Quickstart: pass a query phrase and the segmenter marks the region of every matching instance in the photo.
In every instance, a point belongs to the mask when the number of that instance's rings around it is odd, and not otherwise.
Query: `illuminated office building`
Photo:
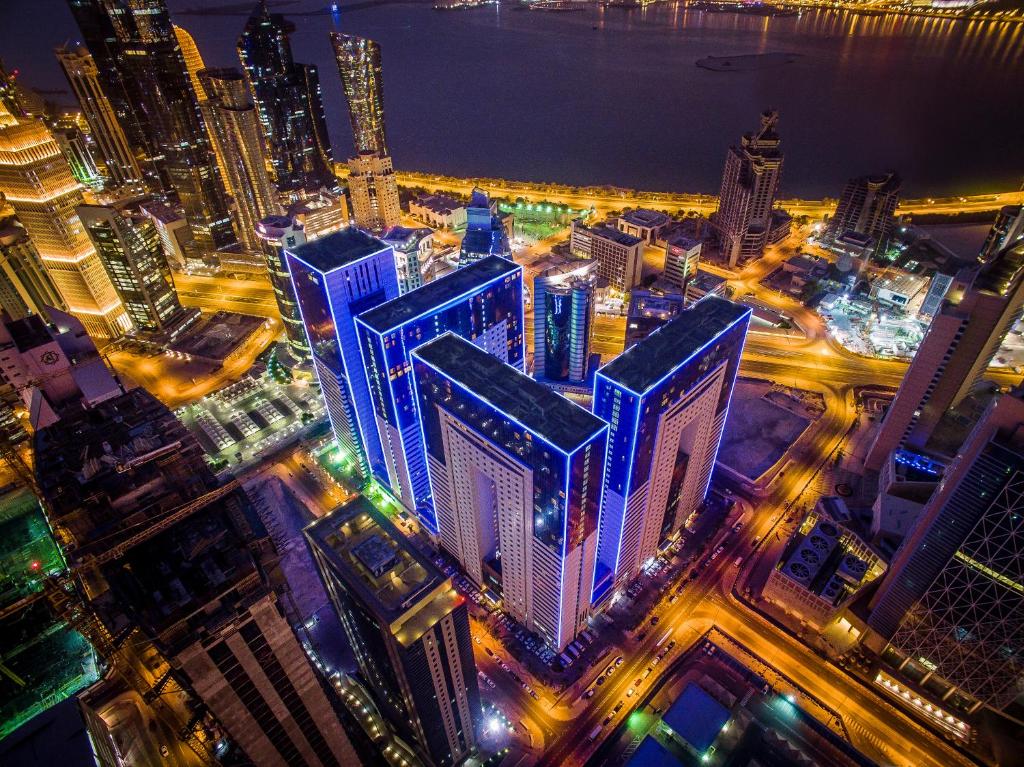
[[[289,36],[294,30],[294,25],[283,16],[269,12],[267,2],[258,2],[237,42],[237,50],[259,117],[270,155],[275,185],[283,192],[335,187],[338,183],[330,169],[331,147],[327,132],[317,67],[294,62]]]
[[[608,451],[604,477],[597,573],[593,601],[598,604],[618,586],[635,577],[648,559],[656,556],[663,541],[676,535],[705,499],[718,451],[751,314],[751,309],[711,295],[686,310],[596,372],[593,413],[609,423]]]
[[[437,533],[437,524],[429,499],[430,488],[420,435],[420,417],[413,391],[410,355],[416,347],[448,331],[470,341],[502,361],[524,370],[523,291],[521,267],[504,259],[490,257],[467,268],[453,272],[418,289],[361,314],[355,321],[374,408],[375,428],[381,439],[386,471],[380,476],[407,509],[417,511],[424,525],[433,533]]]
[[[642,275],[644,250],[644,240],[607,225],[586,226],[579,218],[572,222],[570,241],[570,253],[577,258],[594,260],[598,266],[598,276],[606,280],[611,287],[621,292],[628,292],[639,283]]]
[[[773,230],[780,224],[773,212],[783,161],[777,129],[778,112],[768,111],[761,114],[760,127],[756,132],[744,134],[739,145],[730,147],[726,158],[717,211],[711,216],[711,224],[717,231],[722,253],[731,268],[741,261],[762,257],[765,247],[774,240]]]
[[[250,250],[260,250],[260,245],[256,231],[257,224],[268,216],[279,214],[282,210],[266,168],[266,148],[257,112],[251,101],[249,90],[241,73],[233,69],[204,69],[197,74],[206,95],[201,106],[211,138],[223,165],[226,185],[233,198],[237,234],[243,245]]]
[[[222,181],[198,106],[197,96],[164,0],[138,0],[130,4],[100,2],[96,0],[69,0],[69,4],[98,70],[101,87],[111,102],[132,147],[145,147],[144,153],[156,168],[163,188],[177,192],[197,246],[207,251],[228,247],[236,243]]]
[[[75,210],[83,201],[82,192],[56,142],[43,123],[33,120],[17,121],[4,111],[0,116],[0,188],[27,231],[44,265],[70,312],[81,320],[90,334],[97,338],[115,338],[131,328],[131,322]]]
[[[137,332],[165,342],[174,339],[199,319],[200,311],[195,308],[187,309],[180,304],[163,249],[160,234],[151,220],[140,212],[112,206],[82,205],[76,210]]]
[[[45,268],[41,258],[26,230],[14,216],[4,217],[0,214],[0,307],[12,319],[20,319],[30,314],[45,315],[45,307],[49,306],[61,310],[67,309],[63,299]]]
[[[330,37],[348,106],[354,143],[357,154],[368,152],[384,157],[388,155],[385,133],[381,50],[379,44],[372,40],[356,36],[331,32]]]
[[[683,234],[679,234],[669,238],[665,246],[664,279],[679,287],[685,292],[687,285],[696,275],[698,269],[700,256],[702,249],[702,242],[699,237]]]
[[[433,249],[433,230],[428,227],[412,228],[398,226],[387,229],[380,237],[394,248],[400,293],[404,294],[423,286],[422,267],[427,261]]]
[[[596,261],[579,261],[553,267],[535,277],[533,285],[534,319],[534,374],[537,379],[555,382],[581,383],[586,380],[590,363],[591,338],[596,297],[597,265]]]
[[[940,310],[935,314],[903,380],[879,427],[865,460],[865,468],[878,471],[894,450],[904,445],[917,450],[924,449],[945,414],[955,409],[976,389],[1006,336],[1024,312],[1024,240],[1004,249],[981,266],[969,287],[965,291],[949,292]]]
[[[307,339],[285,256],[285,249],[294,249],[306,242],[303,225],[293,217],[285,215],[266,217],[257,224],[256,230],[267,264],[267,270],[283,324],[290,355],[294,361],[299,362],[309,359],[310,354]]]
[[[602,469],[609,426],[599,418],[468,341],[449,333],[417,348],[412,354],[415,391],[422,419],[424,445],[441,546],[455,558],[473,582],[499,593],[506,612],[559,652],[586,626],[594,575]]]
[[[348,161],[349,173],[348,182],[354,223],[361,228],[379,232],[401,224],[401,211],[397,182],[390,157],[371,152],[362,152]]]
[[[1024,570],[1024,529],[1021,524],[1022,504],[1021,483],[1024,476],[1024,403],[1017,392],[999,397],[982,416],[899,548],[871,604],[868,625],[888,644],[884,655],[908,678],[940,697],[952,708],[972,711],[984,704],[1002,710],[1019,696],[1024,674],[1024,598],[1021,575]]]
[[[347,227],[350,223],[349,209],[344,194],[320,190],[312,194],[305,194],[289,206],[287,213],[302,225],[307,239],[313,240]]]
[[[111,103],[102,88],[96,64],[87,48],[81,46],[73,48],[63,47],[55,49],[56,57],[80,106],[98,150],[98,157],[103,167],[103,174],[114,187],[126,184],[141,185],[143,177],[138,160],[131,148]]]
[[[885,252],[895,228],[895,211],[898,204],[902,182],[900,176],[893,171],[851,179],[845,184],[835,212],[826,229],[827,236],[836,239],[853,235],[866,244],[876,253]]]
[[[374,409],[354,324],[355,316],[399,296],[392,247],[358,229],[351,227],[284,251],[321,390],[337,441],[356,461],[363,476],[388,476],[374,420]]]
[[[481,719],[480,697],[466,602],[446,576],[367,500],[359,496],[306,528],[305,535],[329,597],[340,618],[362,676],[381,712],[402,737],[415,745],[424,763],[445,767],[460,764],[476,750],[476,731]]]
[[[466,207],[467,224],[460,247],[459,266],[463,267],[488,256],[499,256],[511,259],[511,249],[507,230],[503,219],[497,210],[497,204],[491,201],[487,193],[479,189],[473,189],[470,202]]]

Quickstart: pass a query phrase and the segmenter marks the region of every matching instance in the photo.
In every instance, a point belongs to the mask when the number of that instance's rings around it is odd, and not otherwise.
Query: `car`
[[[607,678],[603,675],[596,680],[596,685],[599,686],[603,685],[606,679]]]
[[[673,649],[676,645],[676,641],[675,640],[671,640],[668,644],[666,650],[669,651]]]
[[[650,625],[653,626],[657,625],[660,619],[658,616],[655,616],[650,619]]]
[[[488,647],[484,647],[485,651],[488,655],[493,657],[494,655],[493,651]]]
[[[612,717],[609,714],[603,721],[601,726],[605,726],[610,722]]]
[[[652,671],[652,667],[648,667],[640,679],[645,680],[651,675]]]
[[[167,746],[162,744],[159,749],[161,756],[165,758],[169,757],[170,754]]]
[[[659,655],[652,660],[652,666],[658,665],[661,661],[663,656]]]
[[[539,697],[537,693],[531,689],[531,690],[528,691],[530,696],[535,700],[539,700]]]
[[[676,594],[672,594],[668,599],[668,604],[674,604],[674,602],[678,600],[678,595]]]
[[[733,525],[732,529],[733,533],[738,532],[742,529],[743,525],[743,524],[742,520],[734,525]]]
[[[615,660],[615,666],[619,666],[624,662],[624,658],[620,654]]]
[[[478,645],[482,643],[479,635],[474,635],[474,642],[478,644]]]
[[[632,697],[635,693],[636,691],[634,687],[630,687],[627,691],[627,698]]]
[[[634,682],[633,686],[636,687],[640,685],[642,680],[639,676]]]
[[[620,700],[614,708],[612,713],[617,713],[622,709],[624,705],[624,701]]]
[[[642,641],[647,635],[647,631],[645,630],[638,633],[636,637],[638,641]]]
[[[596,692],[596,688],[591,688],[585,693],[583,697],[586,699],[590,699],[594,696]]]

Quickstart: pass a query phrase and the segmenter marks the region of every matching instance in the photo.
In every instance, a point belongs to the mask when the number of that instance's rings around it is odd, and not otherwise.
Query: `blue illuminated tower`
[[[586,410],[458,336],[448,332],[411,353],[415,393],[422,418],[424,445],[441,546],[456,558],[472,581],[501,595],[505,611],[559,652],[584,628],[589,611],[596,550],[601,478],[608,426]]]
[[[611,594],[613,587],[631,579],[666,539],[673,538],[705,498],[719,447],[751,313],[750,308],[710,295],[682,313],[596,372],[593,413],[609,423],[608,453],[605,465],[598,559],[594,590],[595,605]]]
[[[374,423],[373,410],[353,320],[356,315],[394,298],[399,294],[392,247],[358,229],[349,227],[311,242],[284,249],[297,301],[324,399],[336,438],[358,461],[361,473],[368,479],[371,473],[383,477],[387,476],[379,438]]]
[[[491,256],[360,315],[356,323],[387,472],[381,478],[408,509],[417,510],[424,525],[434,534],[438,530],[429,499],[430,490],[420,437],[419,413],[413,396],[409,356],[415,348],[449,330],[474,343],[497,358],[522,370],[524,365],[523,301],[522,268],[508,260]]]
[[[491,201],[487,193],[479,189],[473,189],[467,209],[467,222],[466,229],[460,249],[459,266],[464,267],[489,255],[493,255],[511,259],[511,249],[504,221],[497,211],[497,205]]]

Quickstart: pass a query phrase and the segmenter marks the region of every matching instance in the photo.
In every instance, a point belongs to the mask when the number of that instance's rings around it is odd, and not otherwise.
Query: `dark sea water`
[[[725,151],[767,106],[778,109],[784,150],[783,195],[805,197],[836,196],[845,177],[896,167],[910,196],[968,193],[1020,187],[1024,174],[1024,25],[811,11],[796,17],[767,18],[693,11],[681,3],[658,4],[642,11],[600,7],[571,13],[527,12],[507,5],[446,12],[433,10],[429,2],[358,3],[333,15],[320,0],[281,3],[278,10],[294,13],[296,58],[319,64],[336,156],[351,152],[351,135],[326,32],[336,29],[373,37],[383,46],[387,129],[396,166],[413,170],[576,183],[606,183],[657,190],[716,192]],[[47,89],[67,89],[50,49],[77,34],[64,0],[0,0],[0,54],[9,67],[20,69],[26,82]],[[168,0],[176,21],[194,35],[208,66],[237,65],[234,44],[246,15],[189,15],[187,9],[223,7],[223,0]],[[764,53],[800,54],[794,62],[745,71],[717,72],[695,66],[702,57]]]

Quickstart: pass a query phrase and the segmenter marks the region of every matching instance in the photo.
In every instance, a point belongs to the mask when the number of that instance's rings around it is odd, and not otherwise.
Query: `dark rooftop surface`
[[[347,587],[358,594],[362,602],[392,623],[423,597],[447,580],[443,573],[421,552],[379,511],[363,496],[358,497],[307,527],[305,533],[318,551],[328,559]]]
[[[470,291],[499,277],[521,271],[521,267],[510,261],[496,256],[489,256],[479,261],[426,284],[397,298],[380,305],[360,315],[359,320],[380,333],[387,332],[425,313],[439,308]]]
[[[359,260],[389,247],[386,243],[355,227],[350,226],[331,234],[289,250],[296,257],[322,272],[328,272]]]
[[[668,223],[671,219],[667,214],[657,211],[642,208],[626,212],[621,217],[621,219],[634,225],[648,227],[663,226]]]
[[[728,709],[720,703],[696,683],[690,682],[679,697],[675,700],[663,716],[663,721],[699,752],[703,753],[715,742],[723,726],[731,718]]]
[[[639,238],[621,231],[614,227],[603,224],[588,228],[593,235],[604,239],[611,240],[627,247],[631,247],[643,241]]]
[[[691,307],[684,310],[668,323],[626,351],[601,369],[598,373],[611,380],[619,383],[641,394],[731,326],[750,314],[750,308],[710,294]]]
[[[0,762],[7,767],[36,767],[59,764],[63,767],[92,767],[97,764],[94,755],[90,735],[87,730],[76,698],[68,698],[38,714],[0,742]]]
[[[418,348],[413,354],[439,370],[480,398],[513,418],[525,427],[565,452],[575,451],[605,425],[603,421],[576,404],[467,341],[452,334],[448,333]]]

